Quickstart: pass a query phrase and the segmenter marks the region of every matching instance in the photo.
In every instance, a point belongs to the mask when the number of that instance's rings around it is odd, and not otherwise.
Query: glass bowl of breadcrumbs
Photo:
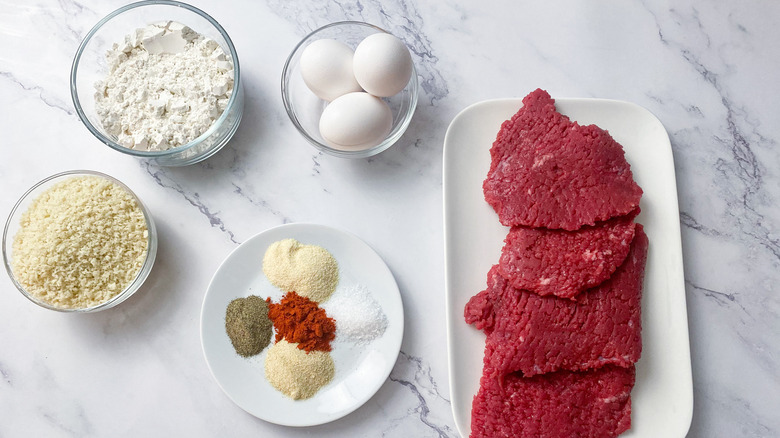
[[[157,234],[151,214],[141,201],[126,185],[110,176],[97,172],[85,170],[74,170],[53,175],[36,184],[23,195],[11,211],[3,232],[2,245],[4,265],[13,283],[26,298],[40,306],[55,311],[81,313],[100,311],[116,306],[135,293],[148,277],[156,258]]]

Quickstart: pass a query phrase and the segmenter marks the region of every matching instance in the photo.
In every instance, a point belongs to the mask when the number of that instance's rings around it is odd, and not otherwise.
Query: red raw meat
[[[501,223],[507,226],[517,225],[572,230],[617,216],[625,215],[638,207],[642,191],[634,181],[622,147],[604,130],[594,125],[582,126],[556,111],[554,101],[546,91],[538,89],[523,98],[523,107],[510,119],[504,122],[490,150],[491,166],[483,185],[485,199],[497,212]]]
[[[492,376],[494,371],[485,367],[479,390],[472,405],[471,438],[491,438],[502,437],[525,438],[614,438],[631,427],[631,404],[630,393],[635,381],[635,370],[633,366],[626,368],[611,366],[584,372],[563,371],[531,377],[524,377],[517,373],[507,375],[502,384]]]
[[[635,363],[641,355],[641,298],[648,241],[641,225],[637,223],[635,236],[627,259],[606,282],[579,295],[577,301],[550,296],[543,297],[531,292],[513,288],[498,272],[497,265],[488,272],[488,288],[470,299],[464,310],[466,322],[474,325],[486,332],[485,362],[499,377],[520,370],[526,377],[560,370],[585,370],[612,364],[627,367]]]
[[[596,286],[608,279],[623,262],[628,254],[635,232],[634,218],[637,211],[628,215],[622,216],[598,223],[594,226],[585,226],[576,231],[550,230],[541,228],[513,227],[507,235],[498,266],[499,273],[515,288],[531,291],[543,296],[550,295],[566,298],[573,298],[582,291]]]

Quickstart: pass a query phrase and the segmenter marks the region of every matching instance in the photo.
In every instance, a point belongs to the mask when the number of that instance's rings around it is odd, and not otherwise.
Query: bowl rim
[[[2,255],[5,268],[14,286],[28,299],[41,307],[65,313],[85,313],[94,312],[112,307],[120,303],[137,291],[146,279],[156,259],[157,241],[157,234],[155,224],[150,211],[137,195],[126,185],[114,177],[97,171],[82,169],[61,172],[51,175],[36,183],[31,187],[20,197],[11,210],[4,226],[2,238]],[[79,176],[93,176],[102,178],[118,185],[133,197],[141,209],[143,213],[147,228],[147,252],[143,264],[134,278],[123,290],[107,300],[91,307],[81,308],[68,308],[58,307],[43,301],[32,295],[19,283],[13,272],[10,258],[7,252],[8,245],[15,236],[9,236],[8,233],[17,212],[25,201],[38,189],[48,183],[61,178]]]
[[[197,7],[181,2],[173,0],[143,0],[120,7],[103,18],[92,27],[81,42],[74,57],[71,68],[70,81],[70,93],[78,117],[91,133],[103,143],[117,151],[138,157],[149,158],[156,158],[167,157],[190,149],[198,145],[213,134],[225,121],[233,108],[237,103],[239,91],[241,87],[239,58],[233,42],[223,27],[211,16]],[[123,13],[136,8],[157,5],[179,7],[190,11],[204,18],[219,32],[226,42],[233,62],[233,90],[226,106],[219,118],[200,136],[183,145],[161,151],[148,151],[132,149],[122,146],[103,134],[89,119],[83,109],[78,97],[76,81],[80,61],[86,47],[93,37],[106,23]]]
[[[320,27],[308,33],[303,39],[299,41],[290,53],[283,67],[281,77],[281,87],[282,101],[289,118],[297,130],[309,143],[322,152],[344,158],[369,158],[386,150],[398,141],[407,129],[416,110],[419,94],[419,86],[416,67],[412,61],[412,73],[410,79],[410,109],[400,122],[394,135],[389,135],[380,143],[370,148],[361,150],[339,150],[319,141],[312,136],[308,132],[301,124],[295,112],[289,99],[289,89],[288,85],[292,60],[302,47],[318,33],[332,27],[352,25],[367,27],[382,33],[394,34],[378,26],[365,22],[353,20],[346,20],[330,23]]]

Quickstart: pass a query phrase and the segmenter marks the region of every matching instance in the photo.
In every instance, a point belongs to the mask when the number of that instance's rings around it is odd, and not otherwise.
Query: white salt
[[[324,308],[329,317],[334,318],[336,322],[336,339],[361,344],[370,342],[382,336],[388,325],[388,320],[380,305],[365,286],[358,284],[337,291],[320,307]]]

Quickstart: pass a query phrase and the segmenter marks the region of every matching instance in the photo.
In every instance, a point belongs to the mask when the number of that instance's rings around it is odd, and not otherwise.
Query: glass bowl
[[[89,32],[78,48],[72,66],[70,82],[71,95],[78,116],[90,132],[106,145],[120,152],[154,162],[162,166],[184,166],[202,161],[219,151],[235,133],[242,117],[244,106],[244,94],[240,75],[239,60],[233,43],[221,25],[203,11],[182,2],[163,0],[153,0],[133,3],[118,9],[99,21]],[[122,44],[125,36],[140,28],[160,21],[176,21],[217,42],[233,62],[233,91],[222,114],[202,135],[186,144],[163,151],[151,151],[131,149],[117,143],[117,138],[104,129],[95,108],[95,84],[104,79],[108,71],[106,52],[116,43]]]
[[[344,43],[354,50],[363,39],[372,34],[381,32],[388,33],[383,29],[367,23],[355,21],[341,21],[324,26],[312,32],[296,45],[286,62],[282,72],[281,85],[282,99],[287,113],[295,127],[308,142],[321,151],[331,155],[347,158],[363,158],[375,155],[387,149],[399,140],[409,125],[416,108],[418,96],[418,81],[416,71],[413,65],[411,80],[401,92],[388,98],[383,98],[388,104],[392,112],[393,122],[390,133],[380,144],[364,150],[339,150],[328,145],[319,132],[319,119],[328,102],[320,99],[305,85],[300,72],[300,58],[303,51],[310,43],[320,39],[334,39]]]
[[[14,206],[5,225],[2,240],[2,250],[4,265],[13,283],[22,294],[31,301],[40,306],[51,310],[75,313],[90,313],[114,307],[135,293],[141,286],[149,275],[156,257],[158,237],[151,213],[138,197],[123,183],[107,175],[98,172],[86,170],[73,170],[52,175],[36,184],[25,193]],[[53,186],[70,178],[83,176],[93,176],[105,179],[116,184],[128,192],[135,200],[143,212],[148,233],[146,256],[141,268],[133,280],[120,292],[109,299],[91,307],[81,308],[69,308],[53,305],[38,298],[26,290],[14,274],[12,264],[13,256],[13,242],[19,229],[22,216],[36,199],[44,192]]]

